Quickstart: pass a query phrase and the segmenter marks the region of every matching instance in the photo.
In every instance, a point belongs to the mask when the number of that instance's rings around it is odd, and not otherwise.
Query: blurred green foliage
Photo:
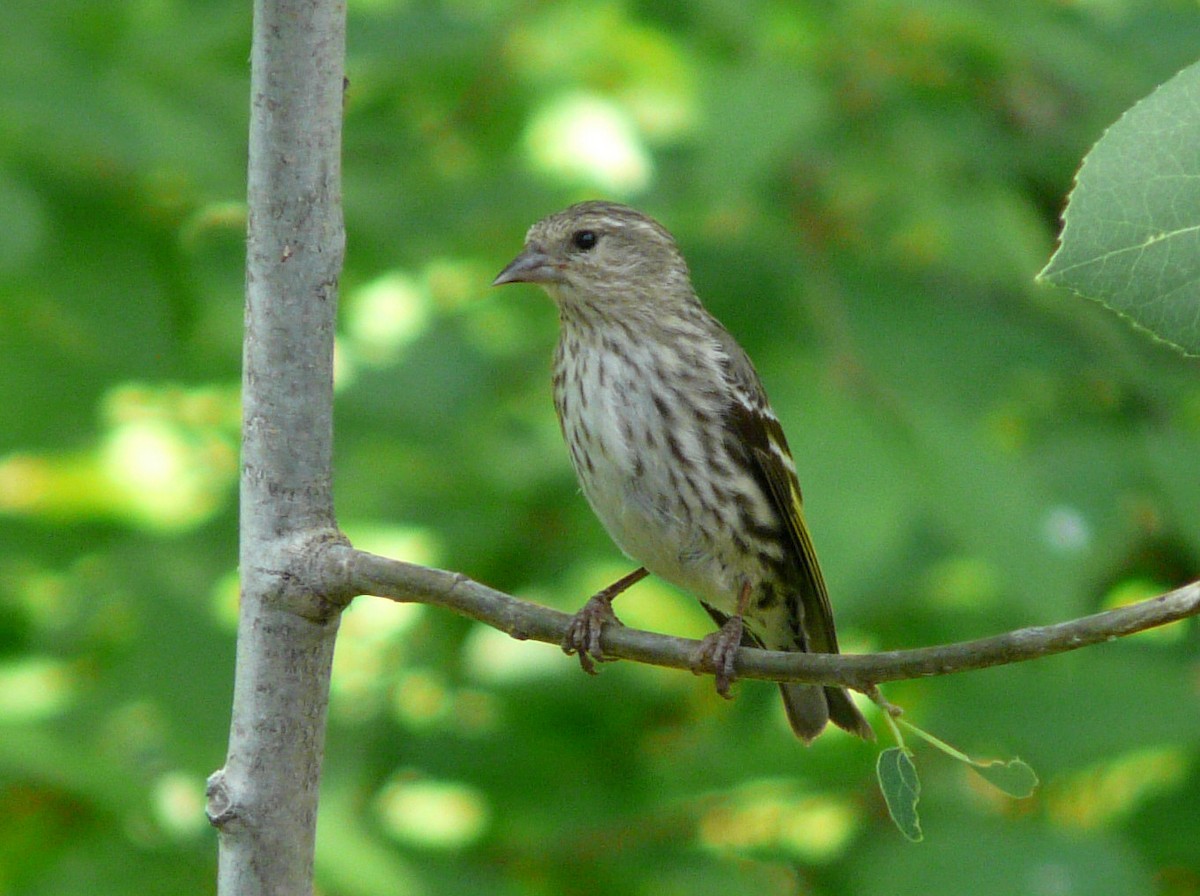
[[[705,300],[754,356],[793,445],[847,649],[919,646],[1071,617],[1189,580],[1200,568],[1199,370],[1098,307],[1032,284],[1053,248],[1059,211],[1086,149],[1124,109],[1195,58],[1200,10],[1183,0],[727,3],[351,0],[344,192],[349,241],[338,354],[337,499],[341,522],[358,546],[462,571],[494,586],[568,610],[627,569],[578,495],[551,411],[547,373],[557,322],[540,293],[486,289],[535,219],[576,199],[603,195],[642,206],[676,232]],[[8,0],[0,10],[0,474],[0,894],[211,892],[216,844],[203,819],[203,778],[222,762],[231,690],[236,579],[236,477],[249,4],[176,0]],[[360,598],[348,612],[338,645],[316,866],[322,894],[868,894],[1192,894],[1200,892],[1200,669],[1193,625],[1031,664],[888,688],[916,722],[975,755],[1023,756],[1045,783],[1030,801],[1000,799],[936,751],[921,751],[923,845],[911,847],[892,827],[873,780],[875,749],[833,732],[806,751],[789,736],[772,687],[746,682],[729,705],[702,679],[619,663],[590,680],[552,646],[516,642],[444,612]],[[627,623],[695,636],[708,626],[688,597],[647,581],[620,602]]]

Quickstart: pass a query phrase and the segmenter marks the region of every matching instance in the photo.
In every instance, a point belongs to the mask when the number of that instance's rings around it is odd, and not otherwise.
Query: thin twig
[[[1051,625],[1024,628],[981,639],[925,648],[867,654],[802,654],[740,648],[737,667],[739,677],[842,685],[868,694],[879,683],[961,672],[1040,658],[1112,640],[1200,614],[1200,581],[1134,604]],[[389,559],[333,544],[343,588],[400,601],[435,604],[487,624],[517,638],[561,644],[571,616],[494,590],[461,575]],[[700,642],[612,625],[604,630],[602,641],[605,656],[688,670]]]

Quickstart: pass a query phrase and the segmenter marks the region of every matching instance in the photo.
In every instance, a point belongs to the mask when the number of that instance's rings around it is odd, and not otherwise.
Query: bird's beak
[[[554,263],[549,255],[534,247],[527,247],[497,275],[492,284],[496,286],[511,283],[523,283],[550,284],[562,282],[563,278],[562,272]]]

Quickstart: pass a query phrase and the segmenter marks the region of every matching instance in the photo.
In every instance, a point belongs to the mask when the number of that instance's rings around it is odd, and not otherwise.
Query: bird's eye
[[[572,244],[577,248],[583,251],[589,251],[597,244],[599,237],[595,230],[586,229],[577,231],[572,235],[571,240]]]

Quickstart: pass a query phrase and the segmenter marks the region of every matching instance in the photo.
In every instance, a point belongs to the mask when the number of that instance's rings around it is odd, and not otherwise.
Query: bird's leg
[[[737,603],[735,614],[727,619],[719,630],[705,637],[692,660],[692,669],[698,672],[714,671],[716,691],[724,698],[731,699],[730,688],[736,677],[735,664],[738,649],[742,643],[744,628],[743,616],[748,606],[752,587],[747,581],[742,587]]]
[[[594,595],[587,602],[572,618],[562,643],[562,648],[568,655],[577,653],[582,669],[589,674],[596,674],[594,662],[606,662],[599,638],[606,623],[621,624],[612,610],[612,600],[648,575],[645,567],[640,567]]]

